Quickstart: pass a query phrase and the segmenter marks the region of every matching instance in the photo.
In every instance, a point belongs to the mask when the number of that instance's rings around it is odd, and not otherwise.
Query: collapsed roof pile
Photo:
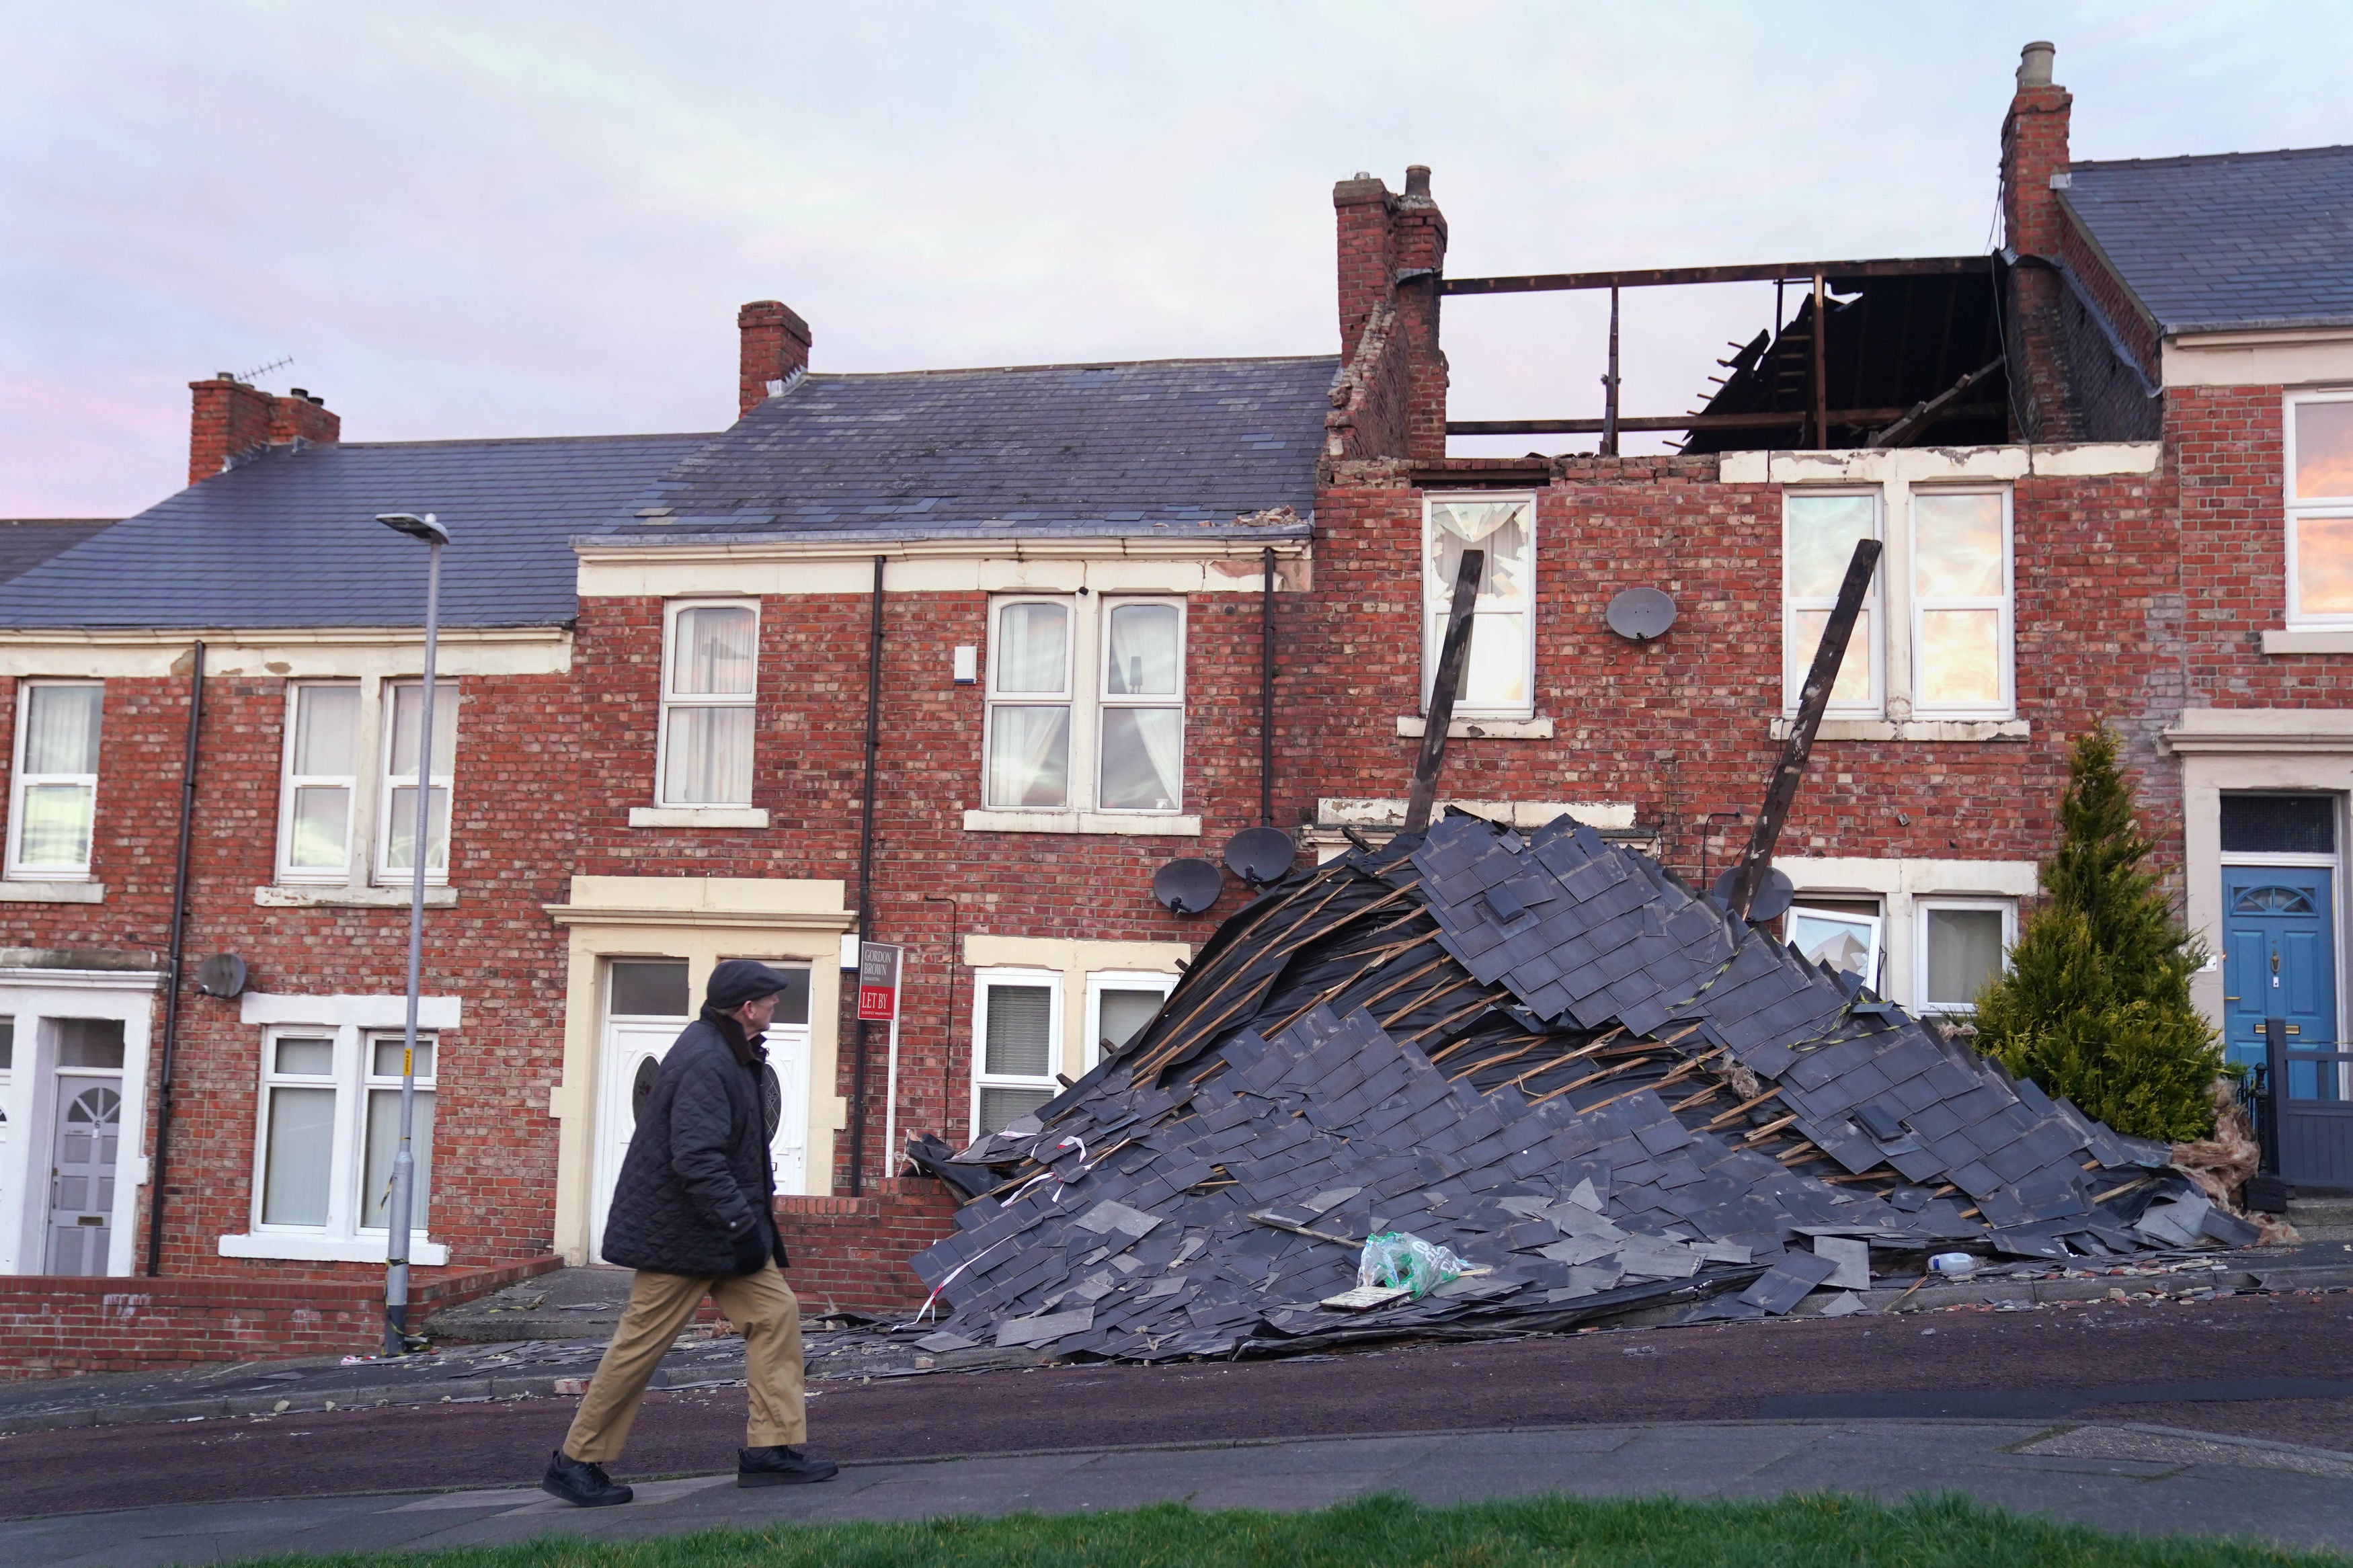
[[[1644,855],[1611,846],[1566,816],[1528,835],[1452,813],[1429,830],[1292,876],[1222,925],[1144,1034],[1035,1115],[955,1157],[961,1167],[1015,1167],[913,1266],[950,1310],[941,1344],[983,1342],[1131,1359],[1300,1349],[1364,1335],[1557,1327],[1679,1299],[1698,1317],[1750,1317],[1786,1311],[1818,1285],[1852,1283],[1870,1247],[1915,1253],[1948,1245],[2056,1258],[2255,1239],[2254,1228],[2216,1208],[2168,1163],[2166,1146],[2121,1136],[1725,911]],[[1409,1231],[1476,1267],[1435,1292],[1359,1314],[1318,1304],[1356,1284],[1360,1243],[1378,1231]]]

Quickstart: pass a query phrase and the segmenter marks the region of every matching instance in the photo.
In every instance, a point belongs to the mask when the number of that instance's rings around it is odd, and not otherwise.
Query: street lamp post
[[[417,765],[417,810],[411,850],[413,864],[406,980],[406,1016],[397,1144],[389,1200],[385,1351],[389,1357],[407,1353],[406,1321],[415,1166],[412,1145],[415,1097],[415,1064],[420,991],[424,906],[429,840],[435,690],[441,554],[449,534],[432,514],[381,514],[375,520],[401,533],[425,542],[428,548],[425,639]]]

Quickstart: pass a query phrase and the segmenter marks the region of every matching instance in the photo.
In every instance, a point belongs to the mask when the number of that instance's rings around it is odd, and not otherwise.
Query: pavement
[[[1831,1490],[1893,1501],[1921,1493],[1961,1491],[1989,1504],[2121,1533],[2242,1536],[2303,1547],[2353,1547],[2353,1455],[2137,1426],[2001,1422],[1759,1421],[1459,1431],[1197,1445],[1103,1447],[849,1464],[832,1483],[738,1490],[731,1471],[641,1483],[630,1506],[585,1511],[522,1488],[181,1505],[0,1523],[0,1558],[21,1568],[153,1568],[280,1553],[435,1550],[524,1542],[552,1536],[624,1541],[706,1530],[997,1515],[1018,1511],[1088,1512],[1175,1500],[1205,1509],[1309,1510],[1377,1492],[1437,1505],[1550,1493],[1598,1498],[1634,1494],[1732,1500]]]

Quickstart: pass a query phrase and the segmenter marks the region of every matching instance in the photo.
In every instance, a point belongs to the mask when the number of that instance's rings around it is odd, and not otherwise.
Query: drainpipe
[[[1274,637],[1274,599],[1275,550],[1271,546],[1264,548],[1262,563],[1261,644],[1261,826],[1272,826]]]
[[[862,821],[860,854],[858,924],[861,945],[871,934],[872,865],[883,628],[883,579],[886,556],[874,557],[870,636],[869,693],[865,743]],[[852,1094],[849,1118],[850,1142],[849,1174],[849,1196],[863,1195],[863,1141],[867,1091],[868,1023],[861,1017],[855,1022]]]
[[[165,1180],[188,893],[189,865],[206,646],[199,640],[193,645],[189,710],[185,744],[180,821],[177,835],[174,901],[166,962],[165,1009],[162,1040],[154,1154],[150,1172],[151,1196],[145,1273],[150,1277],[158,1277],[165,1204]]]

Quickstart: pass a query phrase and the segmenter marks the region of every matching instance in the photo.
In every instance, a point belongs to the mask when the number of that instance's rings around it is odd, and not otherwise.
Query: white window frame
[[[980,1137],[982,1089],[988,1088],[1043,1089],[1050,1096],[1060,1093],[1063,1086],[1054,1072],[1064,1058],[1065,974],[1060,970],[1028,967],[997,966],[976,969],[974,974],[968,1138]],[[987,992],[998,985],[1047,988],[1050,997],[1050,1035],[1047,1052],[1048,1073],[1041,1077],[987,1073]]]
[[[2286,542],[2286,586],[2285,624],[2291,627],[2341,627],[2353,626],[2353,613],[2306,615],[2301,606],[2300,531],[2306,519],[2353,519],[2353,497],[2299,498],[2296,493],[2296,409],[2306,404],[2353,402],[2353,388],[2329,391],[2289,394],[2283,403],[2283,479]]]
[[[375,834],[373,863],[378,882],[408,886],[413,882],[414,868],[392,866],[392,841],[398,826],[394,809],[395,789],[407,783],[406,776],[393,774],[398,690],[405,689],[421,689],[422,680],[401,678],[382,681],[379,700],[379,731],[374,772]],[[430,760],[434,771],[428,787],[446,790],[448,796],[448,844],[443,868],[427,868],[425,880],[429,887],[448,885],[448,862],[455,861],[455,752],[458,740],[459,689],[456,680],[437,677],[434,697],[436,729],[445,708],[450,714],[451,744]],[[413,831],[413,813],[406,814]]]
[[[669,719],[674,708],[744,708],[753,712],[753,775],[747,795],[758,795],[758,738],[757,708],[762,626],[760,601],[755,597],[738,595],[710,595],[665,601],[656,736],[657,746],[651,798],[659,809],[740,810],[753,805],[751,800],[734,803],[670,801],[667,793]],[[681,616],[689,610],[717,607],[748,609],[753,615],[752,676],[746,693],[681,694],[674,691],[675,665],[680,653],[678,631]]]
[[[1090,1071],[1102,1061],[1102,999],[1106,991],[1155,991],[1164,1000],[1172,992],[1178,976],[1162,972],[1134,971],[1092,971],[1086,974],[1085,1010],[1086,1031],[1080,1066],[1083,1071]]]
[[[2015,715],[2014,656],[2014,573],[2013,489],[2009,484],[1957,484],[1911,487],[1907,501],[1911,580],[1907,584],[1912,709],[1915,716],[1926,718],[2010,718]],[[1999,497],[2001,507],[2001,589],[1996,595],[1927,598],[1920,592],[1917,507],[1922,497],[1987,495]],[[1997,609],[2000,697],[1992,704],[1930,704],[1922,696],[1925,644],[1923,616],[1930,610]]]
[[[1451,609],[1452,584],[1435,582],[1431,567],[1434,523],[1432,507],[1440,504],[1525,502],[1527,506],[1528,579],[1526,599],[1504,599],[1482,593],[1473,598],[1473,621],[1479,614],[1491,610],[1521,616],[1525,624],[1525,702],[1517,704],[1481,704],[1459,697],[1453,710],[1454,717],[1531,719],[1536,710],[1537,582],[1540,564],[1537,494],[1525,490],[1440,490],[1422,495],[1422,525],[1417,570],[1422,587],[1418,632],[1422,643],[1421,713],[1427,716],[1433,696],[1445,626]]]
[[[360,1223],[368,1203],[364,1191],[367,1107],[370,1092],[399,1088],[400,1077],[374,1074],[372,1059],[375,1045],[387,1040],[398,1046],[405,1033],[348,1023],[338,1025],[287,1023],[267,1026],[262,1032],[254,1124],[254,1152],[248,1237],[223,1237],[225,1256],[317,1258],[383,1256],[386,1241],[386,1227]],[[268,1138],[271,1089],[283,1087],[331,1089],[335,1097],[327,1218],[316,1226],[268,1222],[263,1219],[269,1158]],[[325,1038],[332,1041],[332,1069],[326,1078],[282,1075],[275,1069],[277,1043],[287,1038]],[[436,1092],[441,1057],[437,1031],[419,1029],[419,1045],[433,1044],[432,1072],[417,1076],[417,1093],[421,1096]],[[414,1262],[446,1261],[446,1247],[419,1240],[418,1254],[429,1247],[439,1258],[412,1257]],[[264,1250],[271,1241],[319,1244],[295,1252]],[[428,1206],[416,1228],[417,1238],[425,1237],[432,1216]],[[232,1253],[226,1244],[233,1239],[257,1244]]]
[[[353,858],[355,850],[364,774],[356,771],[348,775],[299,775],[294,772],[300,705],[306,691],[331,689],[358,691],[361,711],[354,722],[353,767],[356,770],[366,761],[365,684],[348,680],[289,681],[282,723],[283,734],[276,849],[276,880],[282,884],[350,885],[353,879]],[[348,790],[344,839],[346,849],[344,864],[338,868],[296,868],[290,863],[297,791],[301,787],[344,787]]]
[[[1831,910],[1810,903],[1802,891],[1793,900],[1780,926],[1786,940],[1795,952],[1792,926],[1798,917],[1809,914],[1821,921],[1851,924],[1868,924],[1872,933],[1866,962],[1867,973],[1858,978],[1876,994],[1881,994],[1887,963],[1889,914],[1886,899],[1877,894],[1814,894],[1815,899],[1827,901],[1871,902],[1878,906],[1875,913]]]
[[[1789,578],[1789,503],[1808,498],[1837,496],[1868,496],[1873,509],[1872,535],[1884,543],[1887,533],[1887,500],[1880,485],[1845,485],[1789,486],[1783,490],[1781,527],[1781,626],[1783,710],[1786,715],[1797,714],[1803,686],[1819,637],[1798,644],[1797,616],[1802,613],[1828,613],[1835,606],[1836,595],[1799,595],[1792,593]],[[1870,627],[1863,650],[1868,659],[1868,696],[1862,702],[1828,702],[1825,716],[1841,718],[1882,718],[1886,711],[1885,645],[1891,572],[1883,552],[1862,605]],[[1845,658],[1851,660],[1856,650],[1851,639]]]
[[[1975,1016],[1975,1003],[1933,1004],[1928,997],[1932,963],[1929,932],[1929,914],[1936,910],[1999,910],[2003,916],[2001,967],[2004,973],[2010,970],[2010,952],[2018,937],[2018,902],[2016,899],[1988,896],[1923,895],[1914,898],[1914,946],[1913,984],[1915,1014],[1966,1019]]]
[[[90,854],[95,855],[98,773],[28,775],[24,765],[33,691],[43,689],[94,689],[100,691],[100,738],[103,744],[104,721],[103,681],[81,679],[25,679],[18,682],[8,805],[5,875],[7,879],[25,881],[90,881],[92,866],[88,858],[79,867],[25,865],[20,856],[25,790],[33,784],[74,784],[88,787],[91,804]]]
[[[1188,706],[1189,602],[1184,595],[1012,594],[992,596],[988,602],[985,715],[980,758],[980,799],[985,812],[1048,816],[1080,813],[1124,820],[1170,819],[1185,814],[1189,731]],[[1177,710],[1179,728],[1179,761],[1176,798],[1167,808],[1113,807],[1102,805],[1103,712],[1116,707]],[[1068,784],[1064,802],[1045,805],[998,805],[989,798],[989,765],[999,707],[1066,707],[1070,713]],[[1071,641],[1064,684],[1060,692],[1005,692],[998,687],[997,630],[1004,609],[1024,604],[1057,604],[1070,614]],[[1115,608],[1136,605],[1164,605],[1177,613],[1176,689],[1175,694],[1109,695],[1109,616]],[[1086,684],[1076,679],[1082,669],[1092,672]]]

